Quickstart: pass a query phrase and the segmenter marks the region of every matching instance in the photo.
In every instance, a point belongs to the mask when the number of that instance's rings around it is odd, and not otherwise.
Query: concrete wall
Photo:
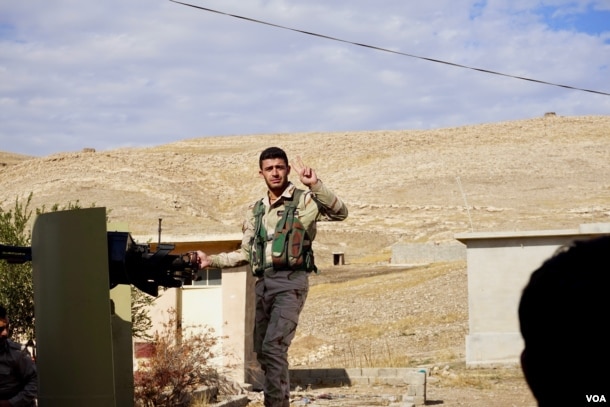
[[[255,318],[255,285],[256,279],[252,274],[249,266],[227,269],[222,270],[222,301],[223,315],[222,313],[224,364],[228,367],[233,379],[239,382],[252,384],[259,389],[262,385],[263,373],[256,359],[253,344],[253,337]]]
[[[312,385],[319,387],[323,386],[330,387],[352,386],[354,385],[377,386],[381,385],[401,387],[406,387],[406,393],[403,397],[401,405],[426,405],[426,388],[429,371],[425,368],[329,368],[327,369],[290,369],[290,381],[291,385],[297,385],[305,388]]]
[[[392,246],[391,264],[417,264],[438,262],[447,261],[461,260],[466,258],[466,246],[459,242],[444,242],[440,243],[398,243]]]
[[[466,338],[466,363],[470,366],[509,364],[517,364],[523,347],[523,343],[520,332],[517,312],[522,290],[529,280],[531,273],[535,270],[560,247],[578,239],[585,239],[610,233],[610,224],[582,224],[579,229],[567,230],[519,232],[471,233],[456,234],[456,239],[465,244],[467,249],[468,294],[469,308],[469,333]]]

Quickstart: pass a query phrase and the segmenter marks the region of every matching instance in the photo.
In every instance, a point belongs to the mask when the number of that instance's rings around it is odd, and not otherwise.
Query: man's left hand
[[[300,181],[305,185],[309,187],[315,185],[318,181],[318,179],[314,169],[305,165],[302,160],[300,156],[297,156],[296,161],[293,166],[299,175]]]

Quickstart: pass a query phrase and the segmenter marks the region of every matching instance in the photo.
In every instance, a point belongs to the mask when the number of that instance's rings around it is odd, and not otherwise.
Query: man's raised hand
[[[300,181],[306,186],[310,187],[317,183],[318,179],[314,169],[305,165],[302,160],[300,156],[297,156],[296,160],[293,165],[293,166],[299,175]]]

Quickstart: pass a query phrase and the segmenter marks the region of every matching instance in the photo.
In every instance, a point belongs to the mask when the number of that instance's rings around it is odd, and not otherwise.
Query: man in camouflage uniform
[[[36,368],[28,352],[22,349],[21,345],[12,341],[8,338],[9,334],[9,322],[6,309],[0,305],[0,407],[28,407],[35,406],[35,400],[37,393],[37,373]]]
[[[264,246],[264,254],[256,253],[257,221],[253,209],[256,205],[250,209],[243,227],[243,236],[241,248],[237,251],[208,256],[199,250],[198,254],[201,269],[209,266],[218,268],[233,267],[249,263],[254,271],[259,270],[256,286],[256,308],[254,338],[254,350],[265,374],[264,393],[266,407],[289,407],[290,388],[287,352],[295,333],[300,313],[307,297],[309,284],[308,275],[314,268],[306,269],[274,266],[272,255],[273,232],[286,209],[285,202],[298,195],[297,208],[294,215],[302,222],[310,242],[314,240],[316,233],[316,222],[321,219],[339,221],[347,217],[348,211],[344,203],[319,180],[314,170],[304,165],[298,156],[294,167],[301,181],[309,189],[295,195],[296,187],[288,179],[291,169],[284,151],[276,147],[270,147],[261,153],[259,161],[259,174],[265,181],[268,190],[267,194],[262,200],[264,207],[261,225],[267,233],[267,242]]]

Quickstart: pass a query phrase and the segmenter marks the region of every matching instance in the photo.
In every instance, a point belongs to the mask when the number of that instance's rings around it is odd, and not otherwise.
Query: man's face
[[[8,337],[9,323],[8,319],[6,319],[0,318],[0,344],[5,342]]]
[[[268,188],[273,191],[281,193],[285,189],[288,184],[288,176],[290,173],[290,166],[282,159],[277,158],[275,159],[267,159],[262,161],[259,173],[264,179]]]

